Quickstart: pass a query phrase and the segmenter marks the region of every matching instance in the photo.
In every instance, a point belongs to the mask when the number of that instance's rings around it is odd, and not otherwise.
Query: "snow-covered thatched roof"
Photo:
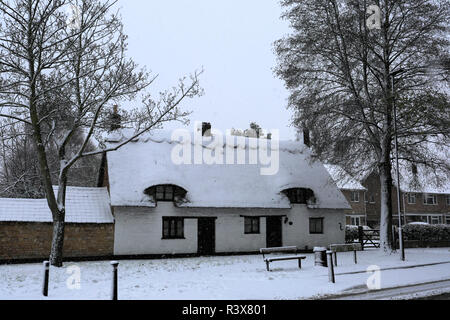
[[[198,140],[194,139],[195,135],[187,132],[187,139],[172,141],[171,134],[164,131],[155,131],[150,134],[143,136],[115,151],[108,153],[108,166],[111,200],[113,206],[134,206],[151,207],[156,206],[152,198],[144,194],[144,190],[157,185],[169,184],[181,187],[187,191],[186,202],[177,205],[181,207],[216,208],[291,208],[290,201],[282,191],[292,188],[305,188],[312,189],[317,199],[317,207],[328,209],[348,209],[349,205],[324,167],[321,163],[312,161],[310,150],[298,142],[280,142],[279,144],[251,138],[223,137],[215,136]],[[188,157],[194,163],[194,149],[198,149],[218,155],[225,159],[234,154],[235,165],[226,164],[175,164],[171,158],[174,148],[189,147],[193,155]],[[279,152],[279,170],[273,175],[261,175],[261,169],[269,166],[249,164],[249,150],[263,151],[277,159],[275,155]],[[123,132],[114,134],[109,140],[109,146],[115,147],[129,135]],[[236,156],[237,150],[246,151],[245,165],[237,164]],[[263,143],[258,147],[254,146]]]
[[[89,223],[96,224],[109,224],[114,222],[111,210],[108,191],[106,188],[88,188],[68,187],[66,199],[66,222],[70,223],[85,224]],[[33,222],[52,223],[52,214],[45,199],[10,199],[0,198],[0,222]]]
[[[336,183],[339,189],[344,190],[351,190],[366,191],[367,189],[358,181],[345,171],[341,166],[335,165],[330,165],[329,164],[325,165],[325,167],[328,171],[333,179]]]

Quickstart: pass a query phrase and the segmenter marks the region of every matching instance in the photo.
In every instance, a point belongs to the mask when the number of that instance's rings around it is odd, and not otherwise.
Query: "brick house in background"
[[[403,171],[402,174],[401,210],[404,224],[416,222],[422,222],[432,224],[450,224],[450,183],[444,180],[444,183],[438,184],[432,178],[419,174],[415,180],[410,173]],[[380,178],[378,174],[375,170],[368,175],[362,178],[361,182],[347,174],[340,166],[326,165],[328,171],[351,206],[352,210],[346,210],[346,221],[347,225],[363,226],[366,225],[374,228],[378,228],[380,223],[381,207],[381,192]],[[394,215],[393,220],[394,225],[398,225],[397,193],[396,184],[394,183],[392,190],[393,211]]]
[[[346,217],[346,225],[363,226],[367,225],[367,208],[366,195],[367,189],[358,181],[343,170],[342,167],[334,165],[325,165],[332,178],[336,183],[338,187],[344,195],[351,207],[351,209],[345,211]]]
[[[114,219],[111,212],[109,196],[107,188],[85,188],[67,187],[67,193],[66,206],[67,210],[64,249],[64,259],[81,258],[91,258],[111,257],[113,253],[114,233]],[[49,259],[52,237],[52,216],[45,199],[8,199],[0,198],[0,261],[8,262],[22,260],[32,260]]]
[[[431,224],[450,224],[450,185],[448,181],[440,186],[436,186],[434,179],[419,174],[415,182],[407,172],[403,172],[401,184],[401,206],[402,216],[405,212],[406,223],[419,222],[423,222]],[[367,189],[367,201],[366,205],[367,211],[367,221],[368,225],[375,228],[379,225],[381,210],[381,197],[380,192],[381,188],[379,175],[374,171],[365,178],[362,183]],[[397,226],[398,220],[397,190],[395,183],[392,189],[394,222]]]

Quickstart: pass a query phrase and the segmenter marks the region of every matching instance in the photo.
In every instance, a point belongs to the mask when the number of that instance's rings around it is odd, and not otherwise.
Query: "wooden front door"
[[[267,217],[267,228],[266,226],[267,232],[267,248],[282,247],[282,217]]]
[[[215,224],[216,218],[199,218],[198,221],[198,255],[211,255],[215,254]]]

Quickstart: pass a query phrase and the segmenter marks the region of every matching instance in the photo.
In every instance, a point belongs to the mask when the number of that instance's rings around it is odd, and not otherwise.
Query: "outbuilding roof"
[[[350,209],[349,205],[322,163],[313,160],[309,149],[299,142],[286,141],[278,143],[270,140],[214,135],[210,138],[198,138],[198,134],[188,133],[184,139],[174,140],[168,131],[155,131],[133,141],[116,151],[108,153],[108,173],[112,206],[134,206],[151,207],[155,206],[152,198],[144,194],[144,190],[157,185],[175,185],[187,190],[186,201],[178,205],[182,207],[205,208],[261,208],[282,209],[291,208],[290,201],[282,191],[293,188],[305,188],[313,190],[317,201],[316,208],[331,209]],[[261,165],[261,161],[251,165],[250,153],[256,151],[271,156],[273,161],[279,161],[279,169],[274,175],[262,175],[261,170],[270,166]],[[222,159],[224,164],[218,163],[208,164],[204,161],[194,165],[194,155],[199,149],[201,153],[207,153]],[[109,146],[115,147],[131,134],[123,131],[116,133],[109,138]],[[172,158],[179,156],[182,147],[192,153],[187,156],[191,164],[176,164]],[[237,164],[237,152],[245,152],[245,164]],[[233,159],[235,164],[225,164],[228,158]]]
[[[89,223],[96,224],[109,224],[114,222],[111,210],[108,190],[105,188],[90,188],[68,187],[66,199],[66,217],[65,221],[68,223],[85,224]],[[0,222],[33,222],[52,223],[52,214],[45,199],[10,199],[0,198]]]
[[[333,179],[336,183],[339,189],[344,190],[350,190],[367,191],[367,189],[358,181],[344,170],[341,166],[335,165],[330,165],[329,164],[325,165],[325,167],[328,171]]]

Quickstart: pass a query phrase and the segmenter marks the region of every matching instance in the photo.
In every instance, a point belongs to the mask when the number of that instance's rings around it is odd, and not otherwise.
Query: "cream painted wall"
[[[288,215],[289,221],[293,223],[293,225],[283,224],[283,246],[297,246],[301,248],[309,247],[307,249],[312,249],[317,246],[327,246],[331,244],[341,244],[345,243],[345,215],[343,210],[308,209],[305,205],[294,205],[292,212]],[[324,218],[324,234],[310,234],[309,229],[309,218]]]
[[[332,244],[345,242],[345,230],[341,230],[339,223],[345,228],[345,215],[343,210],[331,210],[309,209],[305,206],[297,205],[290,210],[252,209],[207,209],[177,208],[171,203],[159,203],[158,208],[146,208],[118,207],[114,208],[115,221],[115,255],[183,254],[197,254],[197,217],[216,217],[216,253],[257,252],[261,248],[266,247],[266,219],[261,217],[260,234],[256,235],[246,235],[244,231],[244,216],[257,216],[286,215],[294,225],[285,224],[283,219],[283,245],[311,249],[315,246],[325,246]],[[162,218],[171,216],[185,217],[185,240],[162,240]],[[323,235],[309,235],[309,217],[323,217],[325,231]]]
[[[185,240],[162,240],[162,216],[170,216],[170,214],[153,209],[147,208],[128,208],[115,208],[115,232],[114,255],[133,255],[156,254],[185,254],[197,252],[197,220],[185,220],[184,226]]]
[[[219,253],[242,252],[257,252],[262,248],[266,247],[266,220],[261,218],[260,225],[260,234],[252,235],[245,234],[245,218],[237,214],[233,214],[225,217],[223,214],[216,222],[216,252]]]

